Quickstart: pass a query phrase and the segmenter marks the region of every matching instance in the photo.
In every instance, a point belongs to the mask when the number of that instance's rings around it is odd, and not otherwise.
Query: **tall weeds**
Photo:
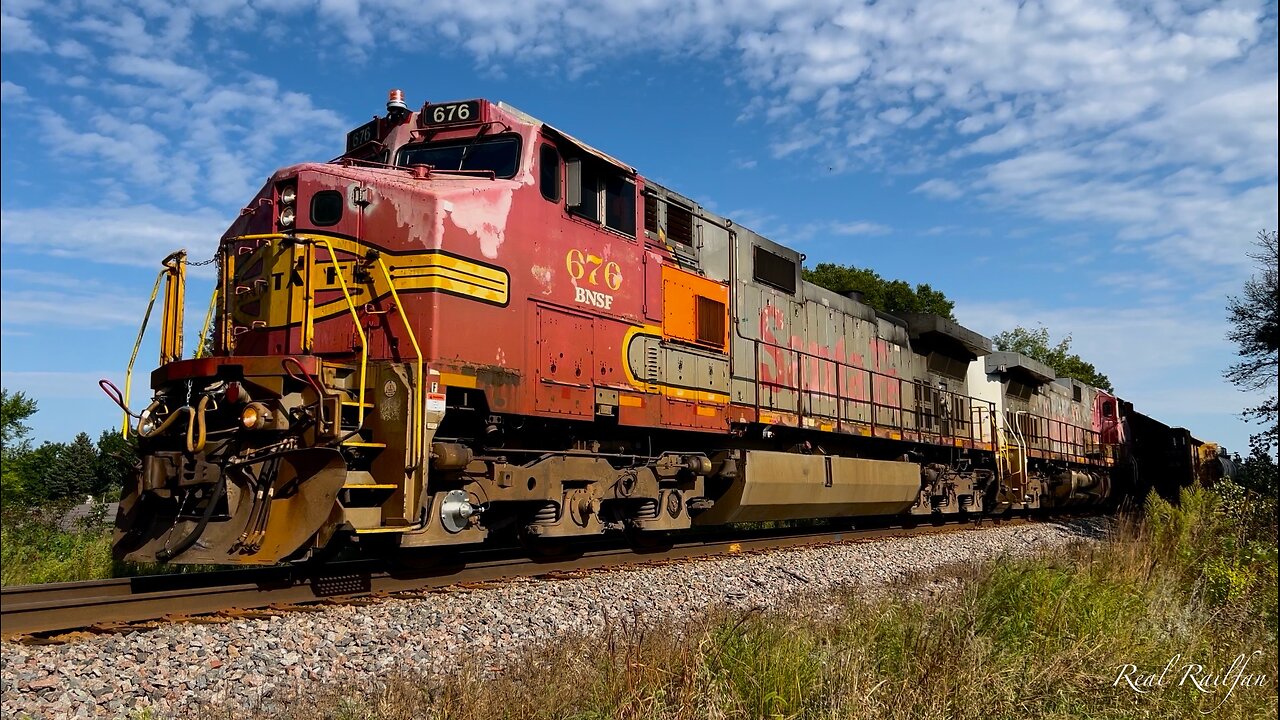
[[[67,508],[6,510],[0,519],[0,581],[4,586],[110,578],[114,571],[111,553],[111,528],[100,515],[92,514],[64,528],[58,520]]]

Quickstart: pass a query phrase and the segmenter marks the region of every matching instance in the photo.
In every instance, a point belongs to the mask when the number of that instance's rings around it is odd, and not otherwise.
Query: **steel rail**
[[[774,530],[750,533],[717,532],[671,538],[668,543],[647,548],[624,545],[591,546],[558,556],[530,557],[527,549],[515,548],[460,551],[421,558],[434,563],[423,567],[389,566],[381,562],[366,560],[345,561],[318,566],[283,566],[8,587],[0,590],[0,635],[7,639],[86,629],[105,631],[127,629],[130,623],[169,621],[232,611],[246,611],[335,602],[523,578],[554,577],[560,574],[634,566],[769,550],[844,543],[982,528],[971,521],[936,525]],[[1028,521],[1013,517],[990,525],[1022,524]]]

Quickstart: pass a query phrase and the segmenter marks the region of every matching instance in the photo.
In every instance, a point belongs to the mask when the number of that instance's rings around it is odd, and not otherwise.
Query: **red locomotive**
[[[1115,397],[1073,381],[1056,380],[1051,370],[1021,355],[992,352],[988,339],[937,316],[895,317],[801,280],[801,256],[639,175],[631,166],[505,104],[478,100],[426,104],[413,113],[394,90],[385,114],[348,133],[346,153],[333,162],[295,165],[276,172],[223,236],[218,252],[219,280],[211,306],[213,348],[181,360],[183,256],[170,258],[160,365],[151,376],[154,399],[132,424],[143,467],[121,502],[115,551],[120,558],[213,564],[277,562],[340,542],[386,540],[405,547],[589,535],[615,530],[642,533],[742,521],[907,514],[988,513],[1104,503],[1114,495],[1112,475],[1128,432]]]

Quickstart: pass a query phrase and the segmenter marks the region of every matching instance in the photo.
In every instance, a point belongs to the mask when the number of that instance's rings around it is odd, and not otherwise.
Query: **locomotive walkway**
[[[355,602],[371,598],[472,587],[518,578],[558,579],[601,570],[685,561],[737,553],[761,552],[785,548],[874,541],[878,539],[979,529],[972,521],[911,527],[813,528],[706,534],[673,538],[666,545],[644,548],[616,544],[592,547],[564,555],[532,558],[522,549],[457,551],[424,568],[388,567],[375,561],[347,561],[318,566],[286,566],[9,587],[0,591],[0,634],[6,639],[23,638],[35,641],[58,642],[59,635],[70,631],[123,632],[136,628],[139,623],[174,622],[216,615],[233,616],[265,609],[271,612],[298,610],[319,604]],[[1017,518],[998,521],[1002,525],[1025,524],[1028,520]]]

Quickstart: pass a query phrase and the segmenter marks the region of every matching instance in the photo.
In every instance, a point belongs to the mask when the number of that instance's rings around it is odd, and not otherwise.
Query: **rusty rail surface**
[[[8,587],[0,590],[0,635],[7,639],[85,629],[102,632],[127,630],[131,623],[181,620],[209,614],[264,609],[285,611],[291,606],[349,601],[358,598],[496,582],[518,578],[554,577],[566,573],[617,568],[740,553],[871,540],[981,528],[970,520],[939,525],[850,528],[811,528],[730,533],[720,532],[672,538],[666,544],[645,548],[623,545],[587,548],[556,556],[530,558],[527,550],[518,549],[455,551],[449,555],[421,556],[431,564],[424,567],[388,567],[385,563],[367,560],[339,562],[320,566],[285,566]],[[984,523],[990,525],[1024,524],[1028,520],[1016,518]]]

